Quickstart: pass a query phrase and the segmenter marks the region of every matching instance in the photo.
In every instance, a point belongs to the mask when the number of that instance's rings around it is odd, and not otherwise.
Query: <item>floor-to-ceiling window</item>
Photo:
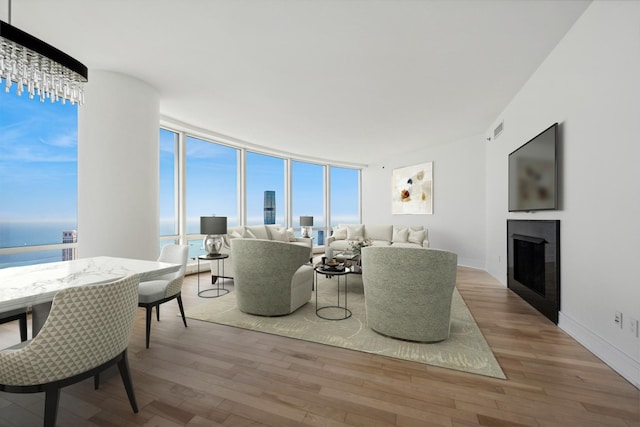
[[[160,151],[159,160],[159,204],[160,214],[159,223],[161,240],[161,244],[177,243],[179,236],[179,225],[178,221],[179,215],[179,137],[178,133],[164,129],[160,129],[159,142]]]
[[[259,153],[206,139],[189,135],[188,131],[174,131],[167,127],[160,132],[160,173],[161,237],[161,244],[176,240],[190,245],[190,258],[203,253],[199,224],[200,216],[227,216],[229,227],[272,223],[294,228],[300,236],[300,216],[313,216],[314,245],[322,246],[330,232],[330,224],[360,222],[360,170],[356,168],[340,167]]]
[[[77,105],[45,102],[30,98],[27,94],[18,96],[13,92],[0,94],[0,268],[6,267],[59,261],[74,258],[77,234]]]
[[[300,230],[300,216],[313,216],[313,230],[314,244],[319,245],[324,244],[325,230],[324,205],[324,166],[322,165],[298,161],[291,161],[291,206],[293,226],[296,230]]]
[[[226,216],[228,227],[240,225],[240,216],[238,210],[238,165],[239,153],[238,149],[193,137],[187,135],[186,142],[186,235],[200,235],[200,216]],[[198,238],[189,238],[190,258],[202,253],[202,241]]]
[[[330,201],[330,210],[331,226],[335,226],[339,224],[352,224],[360,222],[360,170],[356,169],[330,166],[330,189],[329,193]]]
[[[275,224],[286,225],[285,204],[285,159],[252,152],[246,152],[246,225],[264,224],[265,191],[275,191]]]

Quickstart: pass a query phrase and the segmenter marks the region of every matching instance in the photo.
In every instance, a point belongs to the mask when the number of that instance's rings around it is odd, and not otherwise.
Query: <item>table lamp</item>
[[[309,238],[312,236],[313,216],[300,216],[301,233],[302,237]]]
[[[223,240],[221,236],[227,233],[227,217],[200,217],[200,233],[207,236],[203,240],[203,245],[208,257],[217,256],[220,252],[221,247],[222,249]]]

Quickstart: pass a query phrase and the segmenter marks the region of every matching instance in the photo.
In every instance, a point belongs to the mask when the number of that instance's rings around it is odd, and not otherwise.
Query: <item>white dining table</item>
[[[92,285],[114,281],[127,276],[135,274],[141,274],[141,281],[149,280],[164,274],[178,271],[182,265],[155,261],[101,256],[81,259],[0,269],[0,313],[32,306],[32,328],[34,337],[46,320],[53,298],[58,291],[70,287]]]

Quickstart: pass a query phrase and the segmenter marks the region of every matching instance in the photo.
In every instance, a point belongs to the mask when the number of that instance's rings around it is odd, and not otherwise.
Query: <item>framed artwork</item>
[[[433,214],[433,162],[425,163],[394,169],[392,175],[392,214]]]

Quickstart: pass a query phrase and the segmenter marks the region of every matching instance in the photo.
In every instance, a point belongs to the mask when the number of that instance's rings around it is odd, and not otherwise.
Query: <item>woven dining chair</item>
[[[111,283],[70,288],[59,291],[54,298],[50,313],[44,325],[37,336],[31,340],[0,351],[0,391],[14,393],[28,393],[45,392],[45,404],[44,427],[55,427],[61,388],[93,376],[117,363],[133,412],[138,412],[128,364],[127,349],[135,320],[137,308],[139,275],[135,275]]]

